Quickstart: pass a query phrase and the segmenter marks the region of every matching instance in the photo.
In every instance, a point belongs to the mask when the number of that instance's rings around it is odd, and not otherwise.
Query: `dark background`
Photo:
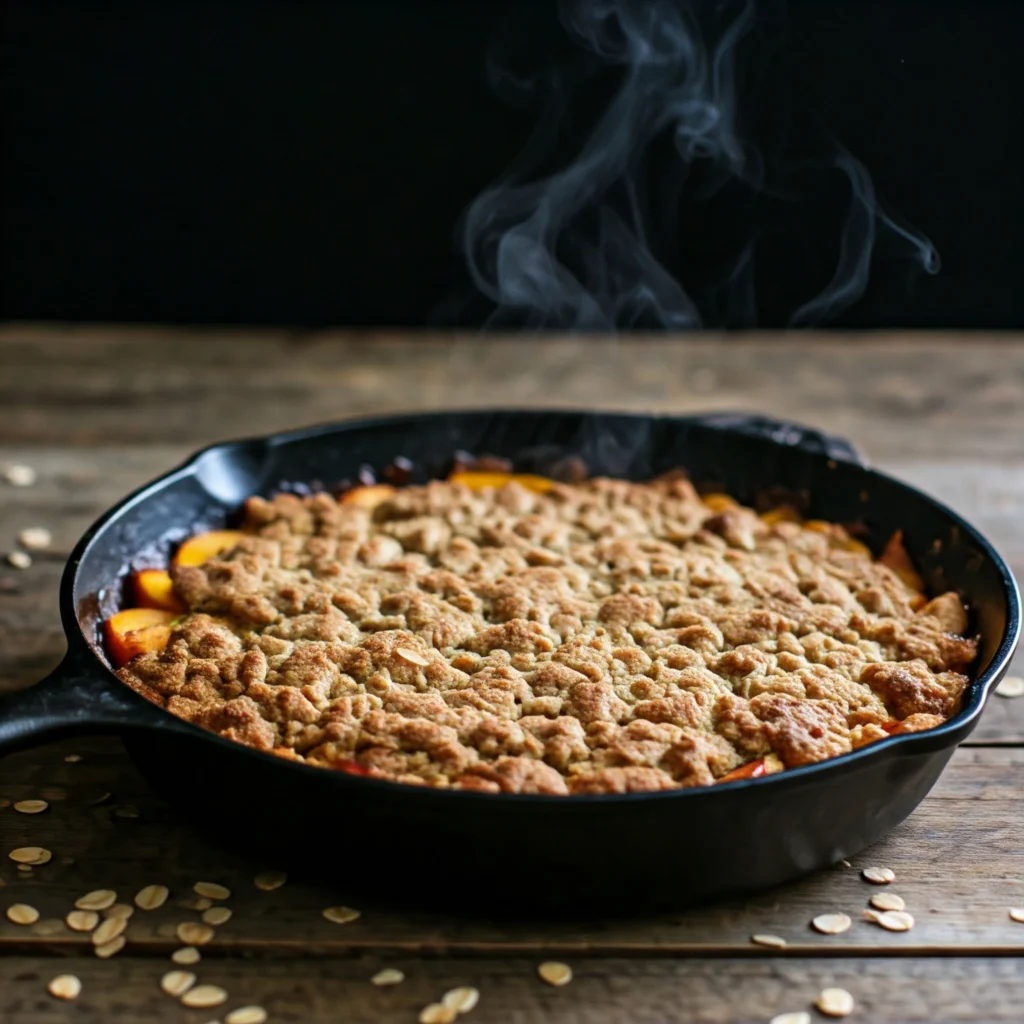
[[[488,310],[473,297],[455,240],[456,225],[470,200],[509,165],[536,120],[537,110],[512,110],[491,92],[484,60],[498,36],[525,46],[537,67],[569,53],[551,1],[382,0],[261,4],[9,0],[2,7],[2,315],[13,318],[257,323],[418,325],[480,322]],[[785,28],[777,16],[752,43],[747,82],[751,135],[771,148],[773,133],[825,128],[865,163],[889,208],[933,240],[943,259],[940,275],[911,277],[909,264],[880,252],[866,296],[838,321],[845,326],[1024,327],[1024,131],[1024,4],[1013,0],[864,0],[790,0]],[[774,217],[757,260],[759,324],[775,327],[832,274],[844,197],[838,192]],[[743,204],[684,218],[687,256],[674,269],[686,281],[714,259],[715,237],[746,231]]]

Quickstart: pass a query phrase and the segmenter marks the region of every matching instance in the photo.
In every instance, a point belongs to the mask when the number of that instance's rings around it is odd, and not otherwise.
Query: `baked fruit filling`
[[[932,728],[956,713],[976,651],[963,605],[955,592],[929,599],[897,533],[878,560],[840,525],[802,519],[788,507],[760,514],[720,494],[701,496],[681,473],[644,483],[599,478],[569,485],[529,475],[467,471],[421,486],[366,485],[340,496],[287,494],[248,500],[241,530],[202,534],[182,544],[168,571],[144,570],[131,580],[137,605],[105,623],[108,650],[126,684],[170,712],[232,740],[285,758],[402,783],[506,793],[577,794],[663,790],[757,777],[833,757],[894,734]]]

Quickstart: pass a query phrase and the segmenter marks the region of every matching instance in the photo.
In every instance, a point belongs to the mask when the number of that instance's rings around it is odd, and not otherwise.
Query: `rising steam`
[[[620,70],[622,82],[572,160],[556,172],[536,176],[558,114],[551,112],[510,173],[478,197],[468,209],[463,226],[463,244],[473,283],[496,307],[487,325],[588,330],[640,327],[686,330],[703,326],[696,302],[653,253],[649,238],[652,221],[645,209],[645,170],[650,149],[668,137],[672,143],[672,171],[680,186],[695,169],[716,183],[736,182],[753,191],[766,189],[765,170],[757,150],[741,138],[737,101],[736,49],[754,24],[755,0],[564,0],[560,9],[563,24],[576,43],[603,66]],[[867,169],[838,146],[829,164],[848,178],[851,199],[833,277],[821,293],[806,300],[791,316],[794,327],[826,322],[850,306],[865,292],[877,233],[885,230],[910,248],[912,256],[929,274],[938,270],[938,254],[925,238],[899,226],[879,209]],[[724,299],[723,320],[749,327],[756,317],[753,278],[756,261],[754,229],[717,291]],[[672,211],[653,210],[661,222]]]

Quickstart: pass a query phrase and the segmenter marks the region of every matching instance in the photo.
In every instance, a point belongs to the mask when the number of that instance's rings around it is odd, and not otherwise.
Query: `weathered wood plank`
[[[641,410],[751,409],[805,421],[855,438],[880,457],[1016,457],[1024,416],[1024,346],[985,335],[948,336],[895,334],[821,335],[651,337],[636,334],[615,340],[557,336],[459,337],[371,332],[290,333],[279,331],[16,325],[0,326],[0,438],[25,444],[204,443],[216,436],[261,433],[354,414],[415,409],[523,405],[620,407]]]
[[[195,969],[201,982],[222,986],[231,997],[222,1009],[186,1013],[175,1000],[160,992],[157,981],[170,962],[129,956],[127,952],[107,962],[85,957],[62,960],[15,956],[0,960],[0,1018],[13,1024],[78,1024],[168,1024],[186,1019],[199,1022],[244,1005],[263,1005],[273,1021],[335,1022],[342,1021],[405,1024],[415,1019],[422,1008],[456,986],[477,987],[481,998],[468,1019],[481,1024],[676,1024],[762,1024],[783,1011],[810,1010],[821,989],[840,986],[855,996],[855,1020],[887,1024],[1019,1021],[1024,959],[781,960],[597,959],[573,962],[574,980],[563,988],[551,988],[539,980],[533,958],[423,961],[373,958],[275,961],[203,960]],[[83,982],[82,994],[74,1004],[60,1003],[45,993],[47,981],[60,972],[74,972]],[[375,988],[368,979],[383,966],[396,967],[407,975],[404,982],[392,988]]]
[[[215,849],[171,808],[149,792],[116,741],[92,739],[41,748],[0,761],[0,799],[50,798],[50,810],[34,817],[0,809],[0,852],[24,845],[41,845],[53,851],[53,860],[26,877],[7,860],[0,861],[1,903],[26,902],[38,908],[44,920],[61,920],[81,893],[97,888],[114,888],[125,901],[144,885],[159,882],[171,887],[175,898],[158,912],[134,914],[127,931],[133,950],[156,954],[171,952],[175,923],[199,916],[177,905],[200,878],[228,885],[235,914],[209,947],[215,952],[315,955],[471,953],[478,956],[531,951],[546,955],[769,955],[749,942],[751,934],[769,932],[787,939],[789,956],[925,955],[933,952],[1024,955],[1024,926],[1009,920],[1008,909],[1023,902],[1018,867],[1024,860],[1024,748],[978,748],[959,751],[932,795],[902,827],[852,862],[767,893],[680,913],[621,920],[605,919],[597,902],[590,920],[547,922],[455,919],[434,914],[385,910],[368,904],[358,878],[340,879],[336,885],[294,879],[272,894],[256,890],[251,881],[265,863]],[[876,888],[860,879],[859,868],[873,864],[891,866],[898,878],[891,888],[903,897],[918,923],[909,934],[887,933],[860,918]],[[89,939],[62,929],[48,936],[40,926],[22,927],[0,919],[0,949],[27,953],[37,950],[82,952]],[[813,915],[843,910],[856,921],[843,936],[822,936],[808,926]],[[360,920],[342,927],[323,920],[321,909],[339,903],[363,909]],[[127,804],[138,808],[138,818],[121,818],[116,811]],[[83,754],[81,763],[64,762],[69,750]],[[91,803],[107,791],[114,795],[105,803]]]

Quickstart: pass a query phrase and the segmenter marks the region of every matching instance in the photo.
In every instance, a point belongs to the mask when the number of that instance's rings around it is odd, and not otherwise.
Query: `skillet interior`
[[[219,527],[250,493],[269,494],[286,482],[352,478],[363,464],[381,467],[404,454],[424,477],[437,474],[456,450],[506,456],[520,469],[545,472],[568,454],[581,457],[592,473],[643,479],[678,466],[750,503],[770,487],[806,493],[813,517],[863,524],[876,550],[897,527],[933,590],[957,589],[970,604],[982,642],[978,671],[961,715],[935,731],[885,740],[848,756],[755,782],[664,794],[555,798],[441,792],[377,782],[281,761],[207,734],[133,698],[124,720],[126,745],[155,788],[234,840],[261,847],[281,861],[300,851],[302,867],[352,874],[363,897],[477,905],[484,885],[491,908],[500,903],[571,908],[613,904],[670,906],[771,885],[846,857],[882,836],[917,806],[976,719],[987,691],[1005,669],[1019,626],[1013,579],[985,540],[954,514],[913,489],[858,465],[849,447],[808,430],[746,417],[658,418],[576,412],[490,412],[390,418],[214,447],[124,503],[84,538],[64,584],[65,624],[97,652],[95,622],[118,606],[121,594],[109,584],[134,566],[165,563],[169,545],[198,529]],[[97,666],[91,669],[94,693],[121,686]]]

